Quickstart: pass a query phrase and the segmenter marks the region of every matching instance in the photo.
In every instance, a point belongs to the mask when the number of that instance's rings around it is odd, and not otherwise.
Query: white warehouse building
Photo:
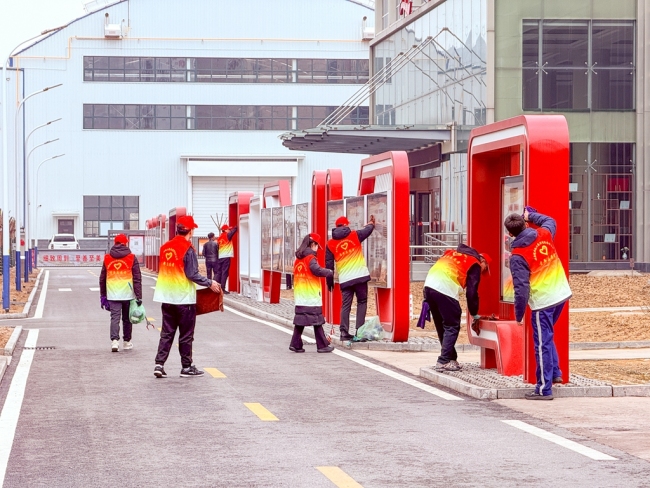
[[[22,139],[39,126],[56,119],[62,119],[32,133],[28,142],[28,193],[31,238],[48,239],[55,233],[74,233],[81,241],[107,235],[108,230],[144,228],[145,220],[176,207],[184,207],[197,218],[201,235],[217,229],[209,216],[226,212],[227,195],[235,191],[252,191],[258,195],[267,181],[290,179],[294,204],[310,200],[312,171],[316,169],[342,168],[345,194],[356,194],[360,155],[289,151],[277,137],[290,130],[315,127],[369,78],[369,43],[364,38],[364,26],[374,26],[374,9],[360,0],[287,0],[279,3],[266,0],[124,0],[113,3],[95,1],[88,14],[15,51],[10,64],[8,87],[8,144],[10,184],[13,193],[14,161],[23,161]],[[62,85],[28,100],[18,118],[18,133],[14,134],[13,123],[19,101],[33,92],[58,84]],[[368,124],[368,107],[360,106],[343,122],[351,125]],[[63,157],[40,163],[61,153]],[[59,139],[37,148],[43,142]]]

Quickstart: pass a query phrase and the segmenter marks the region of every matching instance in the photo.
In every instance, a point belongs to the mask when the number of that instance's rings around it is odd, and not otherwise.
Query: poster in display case
[[[347,218],[350,223],[350,228],[356,230],[362,229],[367,222],[365,208],[365,196],[361,196],[359,197],[355,197],[347,198],[345,203],[346,215]]]
[[[373,286],[386,288],[391,286],[390,264],[391,258],[391,250],[389,236],[391,231],[390,210],[390,193],[386,192],[367,195],[367,214],[366,221],[370,221],[371,216],[374,216],[375,222],[375,229],[367,240],[367,263],[371,278],[370,284]]]
[[[262,269],[271,271],[272,267],[272,256],[271,252],[272,242],[272,216],[271,209],[261,209],[261,261]]]
[[[284,226],[284,213],[282,207],[271,208],[272,212],[272,271],[276,271],[283,272],[283,248]]]
[[[327,240],[332,239],[332,230],[335,226],[335,222],[340,216],[344,215],[344,200],[328,201],[327,204]]]
[[[503,225],[506,217],[511,214],[523,215],[524,207],[524,193],[523,176],[516,176],[502,178],[501,205],[502,210],[500,223],[502,235],[500,256],[501,278],[501,300],[510,303],[514,303],[514,287],[511,273],[509,267],[509,261],[511,254],[510,249],[510,245],[513,239],[508,233]]]
[[[300,245],[305,236],[310,233],[310,225],[309,227],[310,214],[309,203],[304,203],[296,205],[296,248]],[[326,245],[323,241],[322,245]]]
[[[285,273],[293,273],[293,266],[295,259],[295,254],[297,246],[296,239],[296,206],[288,206],[284,208],[284,267]]]

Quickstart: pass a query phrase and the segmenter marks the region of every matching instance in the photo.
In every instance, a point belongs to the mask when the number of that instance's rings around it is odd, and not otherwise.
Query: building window
[[[83,196],[84,208],[83,216],[84,224],[84,237],[99,237],[108,235],[108,230],[131,230],[138,229],[139,225],[139,196]]]
[[[84,81],[95,82],[188,82],[211,83],[322,83],[363,84],[369,80],[369,61],[365,59],[335,59],[241,58],[151,58],[126,57],[84,56]]]
[[[274,130],[283,131],[295,129],[306,129],[315,127],[337,108],[330,106],[303,106],[299,107],[285,106],[194,105],[156,105],[83,104],[83,129],[116,130]],[[339,123],[343,125],[367,125],[369,121],[369,107],[356,107]]]
[[[387,0],[382,0],[382,30],[387,28],[389,25],[389,1]]]
[[[524,110],[567,111],[578,111],[635,110],[634,92],[635,74],[634,45],[635,27],[634,21],[525,20],[523,24],[522,51],[522,105]]]
[[[583,262],[598,261],[626,260],[634,256],[635,232],[634,218],[635,188],[634,163],[634,143],[573,143],[570,148],[571,152],[570,169],[570,260]]]

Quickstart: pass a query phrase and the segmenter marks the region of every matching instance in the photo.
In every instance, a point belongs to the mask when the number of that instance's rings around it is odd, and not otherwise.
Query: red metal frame
[[[315,170],[312,175],[311,217],[311,232],[316,233],[320,235],[324,246],[327,235],[327,172],[323,170]],[[323,313],[326,320],[331,323],[329,312],[329,296],[325,280],[321,280],[321,284],[323,309]],[[321,267],[325,267],[325,252],[323,247],[317,251],[317,258]]]
[[[267,197],[277,197],[279,205],[275,205],[283,207],[291,205],[290,181],[286,180],[280,180],[276,182],[266,183],[263,190],[261,208],[272,208],[267,206]],[[282,272],[263,270],[262,275],[263,297],[265,302],[272,303],[279,303],[280,297]]]
[[[468,155],[468,245],[499,258],[501,240],[505,231],[501,219],[500,199],[501,177],[524,174],[524,199],[525,203],[554,218],[557,223],[557,231],[554,242],[560,259],[567,273],[569,268],[569,213],[568,208],[569,192],[569,139],[568,128],[565,118],[559,115],[524,115],[474,129],[471,134]],[[500,302],[500,264],[496,264],[498,271],[482,278],[480,286],[480,314],[485,315],[494,314],[501,319],[501,324],[508,323],[515,328],[513,305]],[[566,306],[555,327],[555,340],[564,382],[569,380],[569,340],[568,325],[569,307]],[[525,381],[535,383],[535,361],[530,314],[529,309],[526,314],[523,338],[523,363],[518,366],[519,374],[523,371]],[[482,367],[498,367],[495,352],[473,334],[467,320],[467,331],[471,343],[482,346]],[[516,354],[511,359],[516,362]]]
[[[343,177],[341,169],[329,169],[326,171],[325,194],[325,202],[324,211],[325,227],[327,227],[327,202],[343,199]],[[324,292],[326,295],[326,302],[328,305],[328,310],[327,315],[329,323],[338,325],[340,322],[340,314],[342,306],[342,297],[339,284],[336,282],[331,293],[325,285]],[[324,246],[326,243],[329,229],[325,228],[324,233],[320,235]]]
[[[228,204],[228,218],[229,225],[238,225],[240,216],[250,213],[250,200],[255,195],[251,192],[235,192],[230,194]],[[239,259],[240,255],[239,242],[239,230],[233,237],[232,242],[233,244],[234,256],[229,267],[228,291],[241,293],[240,272],[240,268]]]
[[[169,216],[168,220],[169,224],[168,231],[168,240],[173,239],[176,235],[176,222],[178,217],[186,216],[186,207],[175,207],[169,211]]]
[[[409,274],[410,264],[410,254],[409,249],[410,243],[408,227],[410,200],[410,178],[407,152],[399,151],[392,151],[369,157],[361,161],[360,175],[358,191],[359,196],[374,193],[375,189],[376,177],[390,174],[392,195],[392,211],[393,233],[389,238],[393,239],[392,254],[392,288],[375,288],[377,308],[381,323],[392,332],[392,342],[404,342],[408,340],[410,323],[410,278]]]

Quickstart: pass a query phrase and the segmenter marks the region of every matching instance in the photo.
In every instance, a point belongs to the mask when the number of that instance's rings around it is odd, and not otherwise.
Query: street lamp
[[[30,230],[31,224],[31,216],[27,208],[27,203],[29,190],[29,186],[24,183],[28,180],[29,174],[29,157],[37,148],[59,140],[57,137],[56,139],[50,140],[36,146],[27,154],[24,165],[23,192],[23,219],[25,231],[26,253],[26,260],[24,270],[24,281],[28,283],[29,275],[32,270],[32,251],[30,245],[30,238],[31,234]],[[23,148],[23,155],[27,144],[26,142]],[[31,132],[28,137],[31,136]]]
[[[16,198],[15,213],[15,218],[17,234],[16,267],[16,290],[21,291],[21,266],[20,261],[22,248],[20,227],[19,220],[20,212],[18,211],[20,198],[19,184],[20,180],[18,160],[18,122],[21,109],[26,101],[33,96],[46,92],[63,84],[59,84],[47,87],[30,94],[19,102],[15,115],[14,137],[15,141],[14,149],[15,169],[15,194]],[[23,192],[25,187],[24,177],[25,163],[23,159]],[[23,138],[23,152],[25,147],[25,141]],[[23,225],[26,230],[24,221]],[[27,217],[23,214],[23,218]]]
[[[34,192],[35,200],[35,233],[34,231],[36,242],[36,253],[35,257],[38,258],[38,211],[40,206],[38,204],[38,177],[41,166],[46,162],[63,156],[66,154],[61,154],[46,159],[40,162],[37,167],[36,171],[35,180],[35,194]]]

